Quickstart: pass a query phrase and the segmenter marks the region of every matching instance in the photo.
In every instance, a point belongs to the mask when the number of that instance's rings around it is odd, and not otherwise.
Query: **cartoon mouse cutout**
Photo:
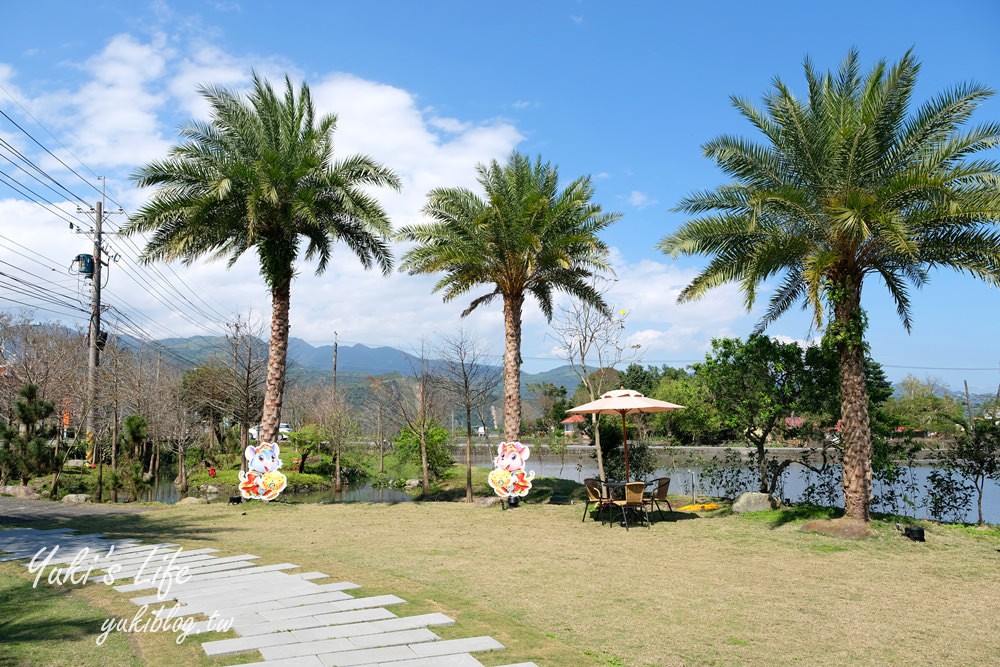
[[[531,487],[531,482],[534,477],[534,471],[525,472],[524,468],[525,462],[530,457],[530,449],[525,445],[519,442],[501,442],[498,447],[498,454],[494,460],[495,469],[488,475],[488,482],[498,496],[502,499],[526,496]]]
[[[258,445],[248,445],[244,453],[248,462],[246,471],[241,471],[239,475],[240,481],[239,489],[243,499],[254,499],[269,501],[277,497],[287,484],[287,479],[282,473],[278,472],[282,465],[279,455],[279,446],[275,443],[262,443]]]

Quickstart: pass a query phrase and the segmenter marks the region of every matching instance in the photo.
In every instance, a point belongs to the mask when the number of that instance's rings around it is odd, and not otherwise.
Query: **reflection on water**
[[[374,488],[367,484],[348,486],[338,493],[332,489],[317,492],[305,493],[284,493],[280,498],[290,503],[325,503],[329,502],[346,503],[358,502],[373,503],[387,503],[392,504],[413,501],[411,497],[403,490],[394,488]]]
[[[340,492],[329,489],[305,493],[284,492],[277,500],[292,503],[346,503],[359,502],[392,504],[412,501],[411,497],[403,490],[391,488],[375,489],[367,483],[344,487]],[[186,494],[181,494],[173,483],[176,473],[161,473],[154,483],[140,494],[140,501],[175,504],[185,496],[203,497],[210,503],[229,503],[229,493],[223,488],[219,494],[203,495],[193,488]],[[120,502],[127,501],[127,494],[119,492]]]

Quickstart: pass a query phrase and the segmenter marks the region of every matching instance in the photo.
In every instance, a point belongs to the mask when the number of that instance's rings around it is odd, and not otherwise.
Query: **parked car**
[[[292,429],[290,425],[286,423],[279,423],[279,435],[278,437],[279,441],[285,441],[289,439],[288,434],[292,432]],[[260,431],[263,425],[258,425],[253,427],[248,430],[249,439],[257,440]]]

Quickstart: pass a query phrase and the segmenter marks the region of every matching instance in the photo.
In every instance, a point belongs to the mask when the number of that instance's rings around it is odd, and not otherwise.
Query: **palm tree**
[[[504,427],[506,441],[519,440],[521,416],[520,385],[522,311],[527,294],[535,296],[545,316],[551,320],[553,291],[560,291],[606,310],[605,302],[589,281],[594,272],[607,270],[607,247],[596,235],[621,216],[615,213],[603,213],[598,205],[591,203],[593,188],[588,177],[576,179],[560,191],[557,168],[537,158],[534,163],[525,156],[513,151],[503,166],[496,161],[476,167],[478,179],[486,194],[485,200],[466,188],[444,188],[431,191],[423,211],[434,222],[407,227],[399,232],[402,239],[418,243],[405,254],[401,268],[412,274],[444,272],[433,291],[442,291],[447,302],[483,284],[493,288],[472,301],[462,316],[499,297],[503,301],[505,338],[504,373]]]
[[[227,259],[230,267],[248,250],[256,250],[263,277],[272,297],[272,318],[261,438],[265,441],[277,440],[285,377],[291,283],[301,245],[306,242],[305,259],[317,259],[316,274],[321,274],[330,262],[333,242],[343,241],[367,269],[377,262],[385,275],[391,273],[393,261],[389,245],[391,227],[385,211],[367,189],[377,186],[400,187],[397,175],[363,154],[334,160],[333,143],[336,115],[326,115],[316,120],[309,88],[303,83],[297,94],[286,76],[284,97],[277,96],[269,83],[254,74],[252,91],[245,100],[235,92],[206,86],[199,90],[212,107],[211,123],[191,122],[180,131],[185,141],[172,149],[166,159],[145,165],[132,177],[140,186],[158,186],[154,195],[125,228],[126,233],[153,232],[141,258],[146,262],[181,259],[188,264],[203,256]]]
[[[867,276],[880,277],[893,299],[904,328],[911,329],[909,289],[925,285],[932,269],[946,266],[996,285],[1000,284],[1000,236],[994,226],[1000,217],[1000,167],[994,160],[967,158],[1000,142],[1000,124],[990,124],[964,131],[960,128],[991,91],[970,83],[945,92],[908,114],[919,65],[910,51],[891,68],[882,60],[862,79],[859,73],[858,54],[851,50],[836,74],[818,75],[807,58],[805,68],[809,99],[800,102],[779,79],[765,99],[763,113],[744,99],[732,98],[733,105],[765,137],[763,144],[725,135],[706,144],[703,151],[736,182],[687,196],[677,210],[696,216],[660,242],[659,248],[672,255],[710,255],[709,265],[681,292],[680,301],[701,298],[710,288],[738,280],[749,311],[755,301],[757,288],[773,277],[782,277],[757,328],[761,330],[798,302],[812,309],[815,327],[822,329],[825,309],[830,315],[824,338],[839,354],[845,507],[847,517],[868,521],[871,490],[871,438],[864,370],[866,316],[861,305],[862,284]]]

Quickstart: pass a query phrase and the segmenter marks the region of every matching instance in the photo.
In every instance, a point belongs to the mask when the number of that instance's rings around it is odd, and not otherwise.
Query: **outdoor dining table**
[[[597,480],[603,490],[604,502],[609,504],[609,510],[614,507],[610,503],[615,500],[620,500],[624,498],[624,489],[629,482],[616,480],[601,480],[599,477]],[[644,486],[648,487],[653,484],[655,480],[650,481],[640,480],[633,480],[643,482]],[[634,511],[636,507],[627,507],[624,509]],[[613,520],[609,519],[609,523],[613,523]]]

